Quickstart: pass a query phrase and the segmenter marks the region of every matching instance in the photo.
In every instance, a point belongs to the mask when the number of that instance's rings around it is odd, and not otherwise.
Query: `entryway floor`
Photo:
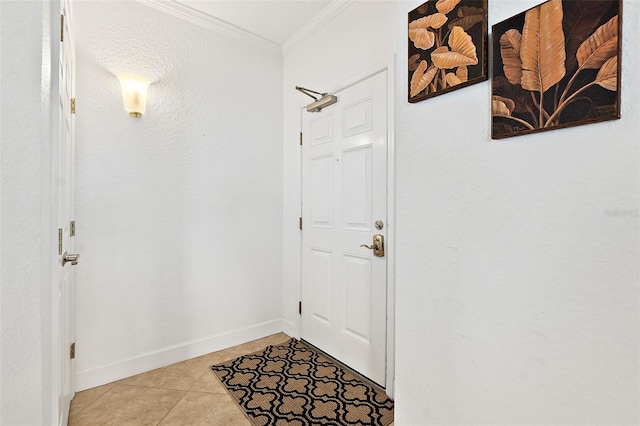
[[[203,425],[238,426],[251,426],[243,412],[234,402],[209,368],[212,364],[216,364],[258,351],[270,345],[286,342],[291,338],[282,332],[274,335],[205,355],[108,384],[77,393],[71,404],[69,426],[129,425],[134,426],[178,425],[191,426]]]

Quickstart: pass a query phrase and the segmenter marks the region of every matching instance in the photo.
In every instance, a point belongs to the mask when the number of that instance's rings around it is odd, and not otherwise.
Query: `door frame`
[[[386,330],[386,386],[385,390],[388,396],[393,399],[394,395],[395,373],[395,260],[396,252],[395,248],[396,234],[395,193],[395,68],[395,54],[390,59],[382,63],[377,64],[368,68],[363,72],[341,83],[335,84],[328,93],[335,93],[348,88],[381,72],[387,72],[387,213],[385,253],[387,260],[387,307]],[[298,175],[300,179],[299,191],[300,209],[300,215],[302,218],[302,157],[300,149],[298,153]],[[298,244],[300,280],[299,278],[299,294],[302,295],[302,238],[301,233]],[[302,134],[303,114],[309,114],[303,106],[301,110],[299,127]],[[298,334],[301,334],[301,322]]]
[[[71,35],[72,6],[70,0],[52,0],[43,3],[48,22],[49,36],[48,68],[49,88],[49,110],[48,125],[50,145],[47,152],[50,162],[49,176],[51,180],[49,205],[50,213],[48,228],[48,248],[45,255],[49,263],[49,298],[48,305],[50,316],[50,334],[47,338],[50,349],[50,377],[48,383],[51,391],[47,392],[49,411],[45,416],[50,416],[50,424],[61,426],[67,425],[69,417],[68,407],[64,406],[64,412],[59,411],[59,402],[63,371],[62,365],[63,359],[69,356],[69,347],[61,347],[61,337],[63,330],[59,328],[65,313],[59,310],[57,291],[62,268],[58,245],[58,231],[62,220],[59,205],[62,194],[58,185],[58,177],[61,170],[60,158],[62,154],[60,147],[60,131],[61,127],[60,92],[62,88],[60,79],[61,27],[61,15],[64,9],[65,20],[69,30],[68,38],[64,40],[70,46],[72,58],[75,64],[75,50]],[[69,147],[71,160],[67,165],[71,170],[70,193],[72,209],[74,205],[74,180],[73,171],[75,167],[75,146],[73,138]],[[73,335],[75,326],[74,286],[71,286],[70,319],[70,327]],[[71,387],[71,400],[75,393],[75,373],[73,367],[74,361],[70,360],[71,366],[68,379]],[[73,98],[75,87],[72,81],[71,95]],[[73,271],[71,271],[71,278],[73,282]],[[69,250],[71,246],[63,248]],[[70,215],[74,215],[73,210]]]

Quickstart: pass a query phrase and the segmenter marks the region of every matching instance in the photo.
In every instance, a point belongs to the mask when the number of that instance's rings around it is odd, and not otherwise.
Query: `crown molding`
[[[283,44],[281,49],[283,56],[294,50],[297,45],[312,35],[327,24],[351,4],[356,0],[334,0],[318,13],[314,18],[309,21],[288,39]]]
[[[161,11],[221,34],[276,55],[282,56],[282,47],[278,44],[265,39],[255,34],[208,14],[172,0],[136,0],[139,2]]]

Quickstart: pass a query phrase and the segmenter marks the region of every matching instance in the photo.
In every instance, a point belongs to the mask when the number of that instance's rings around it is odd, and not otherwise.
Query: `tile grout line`
[[[74,417],[78,415],[85,410],[93,405],[100,399],[105,395],[113,390],[113,386],[104,392],[83,408],[74,413]],[[71,417],[71,410],[69,410],[69,417]]]
[[[254,420],[247,412],[242,406],[232,395],[230,391],[220,379],[215,372],[216,371],[211,370],[215,379],[219,382],[226,391],[226,395],[242,413],[247,421],[249,422],[250,426],[255,426]]]
[[[217,380],[217,378],[215,374],[210,368],[211,367],[207,367],[208,373],[204,372],[200,375],[192,385],[188,391],[188,392],[201,393],[208,394],[225,395],[227,394],[226,389],[225,390],[223,385],[224,393],[220,392],[211,392],[199,390],[195,390],[196,385],[200,383],[200,379],[207,374],[208,374],[216,380]]]
[[[157,426],[159,426],[171,412],[179,403],[181,401],[182,401],[188,392],[189,391],[183,391],[183,394],[181,398],[177,400],[175,404],[173,405],[156,425]]]
[[[168,387],[149,386],[143,385],[122,384],[118,386],[124,386],[132,388],[139,388],[150,389],[163,390],[176,391],[187,392],[191,389],[179,389]]]

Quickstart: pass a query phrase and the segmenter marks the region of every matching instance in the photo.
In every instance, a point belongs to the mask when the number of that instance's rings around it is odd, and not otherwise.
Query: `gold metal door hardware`
[[[373,250],[373,252],[374,256],[379,257],[384,257],[384,236],[380,234],[377,234],[373,236],[373,242],[372,246],[364,245],[359,246],[362,247]]]

